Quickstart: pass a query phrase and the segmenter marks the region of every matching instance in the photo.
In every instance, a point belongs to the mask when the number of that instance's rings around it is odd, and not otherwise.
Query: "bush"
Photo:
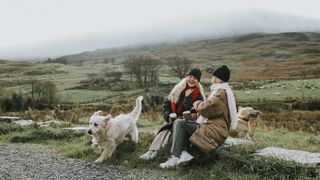
[[[64,132],[60,130],[54,129],[44,129],[32,128],[34,129],[30,129],[22,133],[14,135],[9,138],[9,142],[14,143],[26,143],[30,142],[37,143],[45,142],[49,140],[58,140],[73,139],[77,137],[83,136],[83,134],[79,133],[68,132]]]
[[[24,128],[19,125],[15,124],[5,123],[0,123],[0,135],[9,134],[7,133],[16,132],[20,132],[24,130]]]

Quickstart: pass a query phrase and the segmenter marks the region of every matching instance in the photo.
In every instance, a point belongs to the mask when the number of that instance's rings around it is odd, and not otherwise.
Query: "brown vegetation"
[[[320,134],[320,111],[284,111],[280,112],[263,112],[258,121],[254,122],[252,122],[252,126],[253,128],[257,127],[272,128],[284,128],[291,131],[304,131],[311,132],[316,134]]]

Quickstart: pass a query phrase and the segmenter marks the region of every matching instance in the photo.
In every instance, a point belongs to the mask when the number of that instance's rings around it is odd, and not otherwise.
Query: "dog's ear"
[[[238,106],[238,111],[243,108],[242,106]]]
[[[101,115],[102,111],[100,110],[97,111],[92,115],[97,116]]]
[[[102,123],[103,121],[102,125],[105,129],[106,128],[109,126],[109,120],[110,120],[112,116],[110,115],[111,116],[107,115],[108,116],[104,117]]]
[[[110,118],[111,120],[112,118],[111,114],[106,115],[108,116],[103,117],[103,123],[105,127],[108,126]]]

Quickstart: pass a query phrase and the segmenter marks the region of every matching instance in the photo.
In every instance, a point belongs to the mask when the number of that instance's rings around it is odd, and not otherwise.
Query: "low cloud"
[[[146,44],[151,44],[167,42],[173,42],[187,40],[195,40],[209,38],[214,38],[254,33],[270,33],[293,32],[320,32],[320,20],[308,18],[293,16],[282,14],[256,10],[247,11],[219,14],[215,14],[185,19],[175,19],[160,23],[151,24],[147,26],[135,27],[114,32],[104,33],[104,32],[92,34],[80,35],[72,38],[68,38],[47,42],[3,49],[0,52],[0,59],[13,59],[17,60],[26,59],[31,59],[52,58],[64,55],[79,53],[85,51],[92,51],[97,49]]]

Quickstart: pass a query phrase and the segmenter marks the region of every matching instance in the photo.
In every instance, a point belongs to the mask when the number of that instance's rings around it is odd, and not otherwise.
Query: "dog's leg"
[[[246,139],[251,141],[251,139],[249,135],[250,131],[251,131],[250,124],[248,121],[248,131],[246,135]]]
[[[138,144],[138,140],[139,134],[138,130],[136,126],[135,125],[130,134],[130,136],[131,140],[135,143]]]
[[[102,163],[104,159],[109,158],[112,154],[114,151],[116,147],[116,145],[114,141],[109,141],[106,143],[102,145],[105,147],[101,155],[95,162],[96,163]]]
[[[91,146],[94,152],[98,154],[100,154],[102,151],[99,145],[100,144],[93,143]]]

